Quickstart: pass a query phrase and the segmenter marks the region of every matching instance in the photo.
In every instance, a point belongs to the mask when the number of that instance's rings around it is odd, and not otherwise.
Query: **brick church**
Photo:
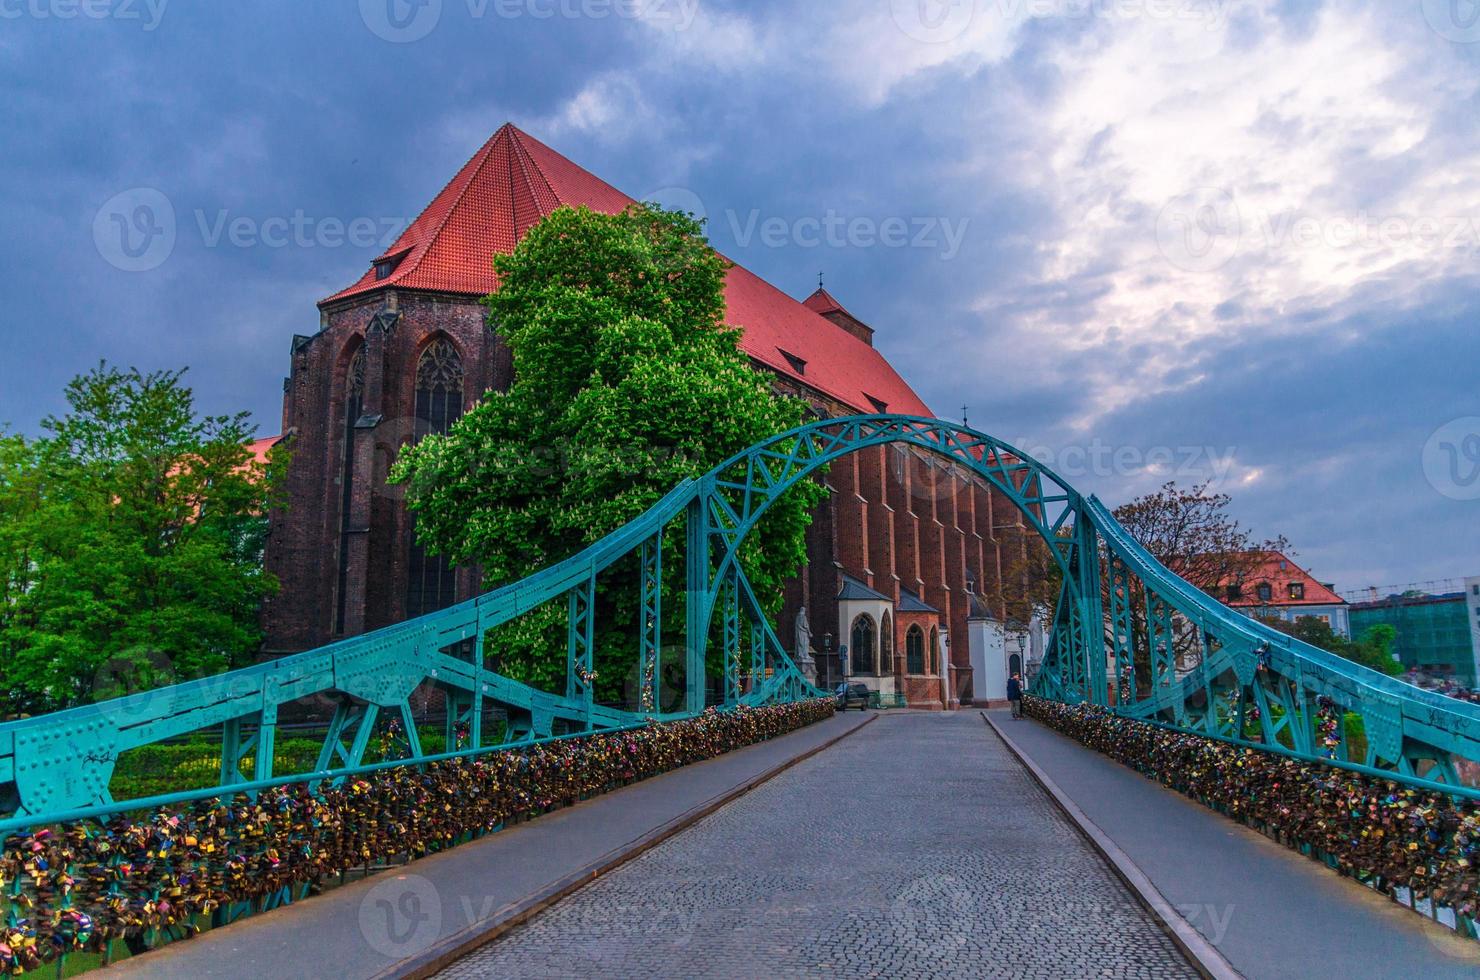
[[[510,350],[486,325],[479,299],[497,287],[489,257],[512,249],[530,227],[562,204],[615,213],[634,202],[629,197],[512,125],[504,125],[483,145],[397,240],[357,281],[319,302],[319,331],[293,337],[283,403],[283,436],[294,449],[286,485],[290,506],[271,514],[266,563],[282,585],[265,609],[268,653],[296,652],[439,609],[500,583],[480,583],[474,569],[454,568],[415,544],[412,517],[386,475],[400,447],[447,428],[486,391],[506,389],[514,372]],[[808,534],[808,563],[789,586],[777,633],[789,648],[806,643],[821,685],[849,678],[920,707],[955,707],[972,696],[972,644],[991,615],[985,596],[994,593],[1009,551],[1000,532],[1023,525],[1015,506],[962,469],[903,447],[875,447],[836,462],[825,479],[831,494],[818,508]],[[727,274],[728,321],[743,329],[742,348],[782,395],[804,399],[820,418],[871,412],[934,415],[873,345],[874,331],[821,288],[800,303],[737,264]]]

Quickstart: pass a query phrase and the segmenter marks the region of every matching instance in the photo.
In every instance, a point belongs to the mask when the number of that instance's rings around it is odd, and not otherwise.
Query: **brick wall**
[[[344,632],[349,635],[403,619],[411,526],[399,489],[385,484],[387,470],[413,431],[416,364],[427,343],[444,335],[459,349],[465,372],[465,408],[484,391],[506,389],[513,375],[509,349],[485,328],[482,305],[467,297],[385,290],[323,308],[319,333],[295,339],[284,389],[284,424],[295,452],[288,476],[289,507],[271,513],[267,563],[283,587],[265,607],[268,652],[298,651],[335,639],[344,542]],[[845,572],[897,601],[903,587],[942,612],[895,617],[896,679],[913,703],[940,706],[938,679],[906,675],[904,633],[913,621],[950,630],[951,690],[968,674],[966,578],[969,572],[985,593],[998,579],[1003,561],[992,521],[1017,520],[1016,509],[963,469],[904,446],[871,447],[836,462],[822,479],[830,492],[814,511],[807,537],[807,565],[787,587],[776,633],[791,648],[798,609],[807,607],[816,648],[830,632],[835,652],[840,636],[835,599]],[[360,345],[366,352],[363,421],[345,444],[347,371]],[[819,417],[856,414],[856,410],[805,387],[797,379],[777,376],[773,386],[779,393],[805,399]],[[341,479],[346,448],[355,454],[347,536],[341,534],[345,495]],[[458,575],[458,599],[474,595],[479,585],[476,569]]]

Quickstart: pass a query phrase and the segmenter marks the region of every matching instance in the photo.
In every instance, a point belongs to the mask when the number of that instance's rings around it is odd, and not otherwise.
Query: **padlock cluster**
[[[275,905],[281,895],[319,890],[326,881],[353,869],[382,867],[444,849],[478,835],[740,747],[778,736],[833,715],[834,701],[822,698],[790,704],[707,711],[693,718],[491,752],[440,762],[375,770],[337,781],[295,782],[252,794],[240,793],[200,800],[191,805],[39,827],[6,837],[0,849],[0,892],[8,901],[9,913],[0,936],[0,973],[18,975],[76,950],[100,950],[111,940],[122,940],[137,953],[168,938],[193,934],[199,922],[219,909],[238,914]]]
[[[1071,705],[1028,696],[1023,703],[1028,715],[1182,793],[1393,896],[1401,890],[1411,903],[1429,899],[1473,923],[1480,901],[1480,805],[1476,801],[1352,770],[1164,728],[1119,716],[1102,707],[1086,704]],[[1323,750],[1334,729],[1326,709],[1315,719]]]

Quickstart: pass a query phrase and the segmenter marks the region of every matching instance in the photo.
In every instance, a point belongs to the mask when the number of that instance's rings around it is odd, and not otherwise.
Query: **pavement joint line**
[[[981,716],[985,722],[1145,908],[1160,921],[1167,933],[1198,971],[1209,980],[1245,980],[1222,953],[1171,905],[1145,873],[1053,780],[997,723],[982,710]]]
[[[880,717],[873,713],[859,723],[823,742],[766,770],[695,806],[636,839],[616,848],[582,868],[559,879],[532,895],[505,906],[483,921],[469,926],[412,957],[397,962],[372,976],[371,980],[424,980],[477,949],[494,941],[593,881],[660,844],[785,771],[866,727]]]

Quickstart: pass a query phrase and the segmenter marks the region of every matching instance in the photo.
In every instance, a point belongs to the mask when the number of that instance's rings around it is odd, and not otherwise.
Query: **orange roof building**
[[[1251,570],[1243,574],[1239,580],[1226,580],[1218,584],[1218,598],[1249,616],[1273,617],[1292,622],[1303,616],[1311,616],[1327,623],[1338,635],[1350,637],[1350,629],[1347,602],[1334,592],[1330,584],[1320,582],[1309,572],[1278,551],[1258,551],[1247,553],[1251,561]]]

